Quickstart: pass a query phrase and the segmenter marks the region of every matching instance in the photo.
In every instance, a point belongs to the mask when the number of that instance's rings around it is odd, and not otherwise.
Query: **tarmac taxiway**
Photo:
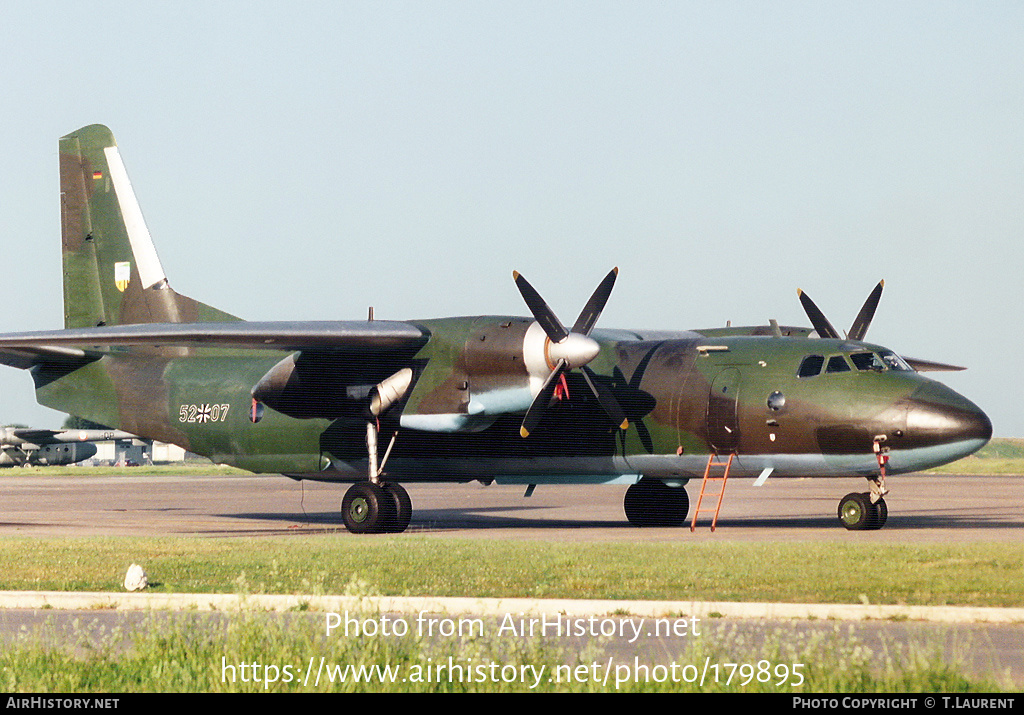
[[[758,488],[749,479],[729,481],[716,532],[709,531],[710,517],[702,513],[696,532],[683,528],[634,528],[626,522],[621,505],[625,486],[538,486],[531,497],[524,497],[525,487],[479,484],[406,484],[415,507],[409,532],[441,538],[452,536],[505,539],[652,542],[684,539],[749,540],[850,541],[874,543],[1024,542],[1024,476],[962,476],[919,474],[889,477],[887,526],[874,532],[848,532],[840,526],[836,514],[839,498],[850,491],[867,491],[863,479],[772,479]],[[346,533],[339,511],[346,484],[295,481],[282,476],[212,475],[134,476],[129,468],[122,476],[67,476],[23,475],[14,470],[4,473],[0,534],[53,536],[116,535],[194,535],[220,537],[284,534],[326,530],[338,532],[339,538],[363,538]],[[699,480],[687,485],[693,511]]]

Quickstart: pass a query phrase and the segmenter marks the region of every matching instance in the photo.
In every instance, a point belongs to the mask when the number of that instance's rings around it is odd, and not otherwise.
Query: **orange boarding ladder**
[[[691,532],[695,531],[698,515],[702,511],[707,513],[715,512],[711,526],[711,532],[715,531],[719,513],[722,503],[726,484],[733,460],[737,453],[733,452],[728,455],[727,462],[716,459],[719,455],[715,453],[710,454],[702,481],[701,490],[696,507],[693,513],[691,528]],[[717,502],[714,507],[701,508],[704,497],[717,497]],[[707,491],[708,483],[713,481],[721,482],[720,490],[716,493]],[[712,467],[725,469],[720,476],[712,476]]]

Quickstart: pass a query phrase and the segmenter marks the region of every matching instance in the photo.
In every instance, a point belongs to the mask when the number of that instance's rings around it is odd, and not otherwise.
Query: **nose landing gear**
[[[838,517],[847,530],[876,530],[883,527],[887,519],[888,511],[883,496],[889,492],[885,485],[886,468],[889,460],[889,448],[884,445],[887,435],[877,435],[873,442],[873,451],[877,459],[879,470],[878,475],[866,477],[870,484],[870,491],[863,493],[850,493],[841,499],[838,508]]]
[[[879,498],[877,502],[872,502],[870,492],[850,493],[841,499],[838,508],[838,516],[846,529],[851,530],[878,530],[885,524],[887,517],[887,507],[883,498]]]

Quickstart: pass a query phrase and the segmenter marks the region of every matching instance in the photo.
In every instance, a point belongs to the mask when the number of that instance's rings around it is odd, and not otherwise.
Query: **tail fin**
[[[169,286],[111,131],[103,125],[91,125],[60,138],[60,173],[65,328],[145,323],[217,322],[239,320],[233,316],[176,293]]]

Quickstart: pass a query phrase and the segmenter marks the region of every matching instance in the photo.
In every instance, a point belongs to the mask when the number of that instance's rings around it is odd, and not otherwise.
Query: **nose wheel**
[[[838,517],[847,530],[876,530],[881,528],[887,520],[887,508],[884,499],[880,498],[872,504],[870,492],[848,494],[840,500],[838,510]]]

